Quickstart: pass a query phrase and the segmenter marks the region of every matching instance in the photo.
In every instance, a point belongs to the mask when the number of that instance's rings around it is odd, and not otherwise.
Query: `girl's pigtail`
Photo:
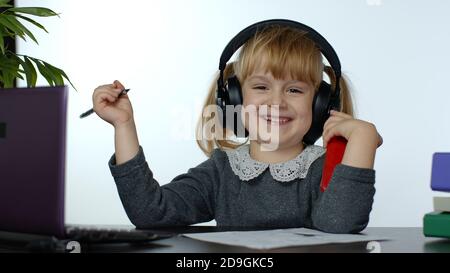
[[[346,76],[344,75],[343,74],[340,80],[340,84],[341,94],[340,93],[341,101],[341,107],[340,111],[347,114],[351,115],[353,118],[354,114],[353,102],[352,100],[349,82]],[[334,72],[332,68],[328,66],[325,67],[325,72],[328,76],[330,79],[331,85],[334,87],[336,84],[336,76],[335,78]]]

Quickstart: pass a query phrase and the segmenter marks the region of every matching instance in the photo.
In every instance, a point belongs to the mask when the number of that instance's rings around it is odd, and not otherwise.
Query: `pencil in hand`
[[[94,109],[90,109],[90,110],[80,115],[80,119],[86,118],[87,117],[93,114],[94,113]],[[120,94],[118,97],[119,98],[123,95],[127,94],[130,90],[131,89],[124,89]]]

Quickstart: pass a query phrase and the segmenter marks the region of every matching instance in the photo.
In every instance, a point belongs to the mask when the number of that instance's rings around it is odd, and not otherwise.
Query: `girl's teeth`
[[[288,122],[292,119],[286,118],[272,118],[274,119],[270,118],[267,118],[267,121],[272,123],[276,123],[283,124]]]
[[[279,122],[286,122],[290,120],[288,119],[269,119],[271,118],[267,119],[270,121]]]

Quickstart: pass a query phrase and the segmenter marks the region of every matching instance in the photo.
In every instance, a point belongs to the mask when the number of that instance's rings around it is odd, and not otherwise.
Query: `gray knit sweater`
[[[125,210],[131,222],[138,228],[151,228],[188,225],[216,220],[218,226],[234,227],[277,228],[304,227],[334,233],[356,233],[361,231],[367,226],[375,192],[375,171],[371,169],[361,169],[340,164],[336,167],[328,189],[322,193],[320,187],[324,156],[320,156],[309,166],[305,177],[282,183],[275,181],[268,168],[258,176],[248,181],[242,181],[231,168],[227,153],[219,149],[215,150],[210,158],[194,168],[189,169],[187,173],[176,176],[171,183],[162,186],[155,180],[146,160],[141,146],[140,150],[135,158],[121,165],[115,165],[115,154],[110,158],[109,165]]]

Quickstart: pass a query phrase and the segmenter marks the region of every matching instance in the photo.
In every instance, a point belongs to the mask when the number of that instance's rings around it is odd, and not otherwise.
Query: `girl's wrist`
[[[372,144],[376,147],[380,146],[381,139],[380,141],[380,136],[377,131],[375,126],[373,124],[367,123],[362,126],[360,126],[353,131],[350,136],[348,140],[349,142],[356,139],[363,141],[369,145]]]
[[[118,131],[128,130],[130,129],[134,129],[135,127],[135,123],[133,118],[126,122],[121,122],[114,124],[113,125],[114,129]]]
[[[138,154],[140,145],[139,144],[136,128],[134,120],[132,120],[126,123],[117,124],[115,127],[115,146],[116,164],[120,165],[132,159]]]

